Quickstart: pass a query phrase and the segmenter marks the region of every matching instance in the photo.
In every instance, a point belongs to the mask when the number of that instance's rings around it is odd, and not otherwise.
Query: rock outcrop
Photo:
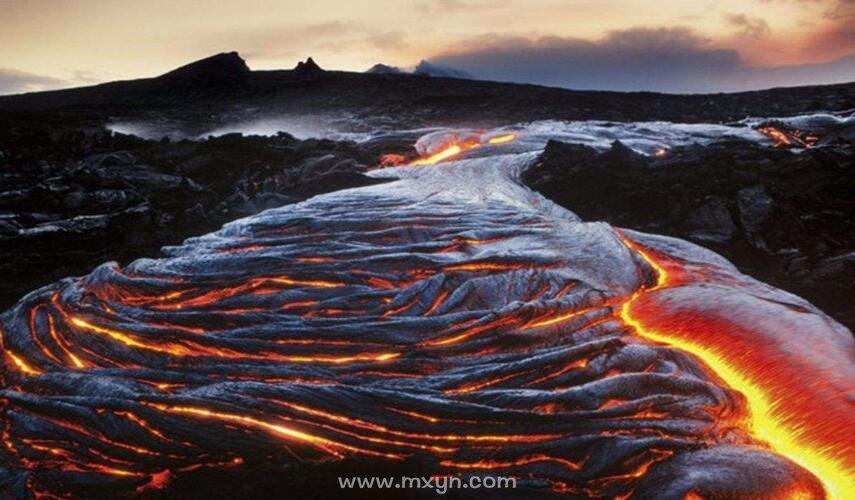
[[[315,61],[314,61],[312,57],[308,57],[306,61],[302,61],[298,63],[294,69],[294,72],[301,75],[312,75],[325,72]]]
[[[688,239],[713,249],[732,260],[744,273],[803,296],[851,328],[855,325],[850,299],[855,291],[855,199],[855,146],[844,138],[825,146],[798,152],[781,148],[770,148],[740,140],[723,141],[707,146],[676,147],[660,156],[643,156],[616,142],[604,153],[583,145],[550,142],[535,165],[523,175],[526,184],[588,220],[605,220],[615,225]]]
[[[215,83],[223,83],[239,81],[244,79],[250,74],[250,70],[245,61],[235,52],[228,52],[215,55],[186,65],[162,75],[158,79],[165,83],[195,86],[203,86]]]

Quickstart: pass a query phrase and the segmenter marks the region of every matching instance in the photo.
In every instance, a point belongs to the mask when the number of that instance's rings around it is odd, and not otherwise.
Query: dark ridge
[[[193,85],[205,85],[216,82],[231,82],[244,79],[251,72],[245,61],[241,58],[237,52],[229,52],[215,55],[186,65],[164,74],[156,79],[170,84]]]
[[[308,57],[306,61],[300,62],[299,61],[294,70],[296,73],[306,75],[321,73],[325,71],[314,61],[312,57]]]
[[[0,110],[50,111],[55,110],[81,110],[87,112],[102,110],[108,113],[119,113],[129,109],[171,108],[175,109],[203,102],[223,102],[246,91],[248,80],[253,73],[236,51],[219,54],[199,60],[153,78],[111,82],[93,86],[7,96],[0,96]]]
[[[62,111],[102,123],[109,119],[170,121],[180,130],[207,129],[236,119],[253,119],[252,114],[345,115],[364,117],[368,126],[374,118],[387,127],[458,126],[486,127],[543,119],[576,120],[592,119],[618,121],[663,120],[692,123],[736,121],[749,116],[788,116],[818,111],[837,111],[855,108],[855,83],[774,89],[730,94],[682,95],[633,92],[580,91],[531,85],[460,79],[459,75],[446,71],[441,77],[428,62],[421,65],[423,73],[430,71],[432,78],[409,74],[324,71],[310,58],[290,70],[250,71],[236,53],[226,53],[202,60],[155,78],[112,82],[94,86],[0,97],[0,111]]]

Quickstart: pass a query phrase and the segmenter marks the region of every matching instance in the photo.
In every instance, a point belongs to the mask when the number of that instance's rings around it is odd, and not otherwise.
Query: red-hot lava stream
[[[486,139],[482,138],[456,141],[434,153],[422,158],[417,159],[409,163],[410,166],[418,166],[433,165],[440,162],[454,157],[468,150],[476,148],[485,144],[496,145],[512,142],[516,138],[516,134],[509,133],[504,135],[494,136]]]
[[[643,338],[668,345],[696,356],[727,386],[739,392],[746,398],[750,412],[749,421],[744,423],[747,431],[756,438],[767,443],[773,450],[805,468],[821,480],[830,498],[843,500],[855,498],[855,439],[851,436],[855,425],[852,403],[840,397],[833,384],[839,372],[831,367],[818,367],[799,357],[782,351],[780,346],[766,344],[752,327],[738,320],[740,311],[722,308],[684,309],[677,307],[663,307],[662,293],[692,281],[681,265],[641,246],[621,233],[622,242],[654,270],[656,278],[655,285],[639,290],[620,307],[620,317]],[[802,498],[795,491],[791,498]],[[806,381],[806,376],[817,377]]]

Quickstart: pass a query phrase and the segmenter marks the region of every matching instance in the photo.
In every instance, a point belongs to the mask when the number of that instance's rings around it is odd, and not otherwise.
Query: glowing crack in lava
[[[66,279],[29,294],[2,316],[2,458],[0,494],[3,498],[130,496],[165,487],[202,469],[250,471],[258,467],[285,481],[313,466],[328,472],[330,489],[339,493],[335,478],[366,462],[380,471],[390,463],[411,475],[501,475],[517,477],[517,488],[590,498],[851,498],[852,439],[853,343],[852,334],[803,300],[747,278],[715,254],[685,242],[588,223],[520,185],[517,177],[536,156],[534,152],[447,162],[428,168],[396,167],[372,172],[393,182],[328,194],[231,223],[221,230],[164,250],[162,258],[138,260],[124,267],[106,263],[84,277]]]
[[[785,324],[774,318],[764,318],[764,325],[739,321],[739,309],[751,308],[750,304],[734,304],[732,309],[699,307],[696,303],[667,308],[661,306],[674,298],[656,299],[657,292],[702,282],[704,278],[702,269],[692,273],[666,258],[660,259],[622,235],[622,241],[655,270],[656,285],[638,292],[621,306],[620,317],[644,338],[667,344],[697,356],[729,387],[738,391],[747,398],[750,414],[747,426],[752,435],[767,443],[775,450],[805,467],[820,478],[831,498],[851,498],[855,492],[855,452],[850,430],[855,423],[852,404],[841,396],[851,382],[830,366],[835,354],[824,355],[826,349],[847,351],[845,343],[804,346],[815,353],[792,353],[766,341],[763,330],[767,328],[786,328]],[[810,395],[794,383],[807,373],[819,374],[823,378],[809,381]],[[715,299],[715,294],[697,289],[704,298]],[[667,268],[675,267],[676,278]]]
[[[490,136],[484,135],[467,135],[459,138],[456,134],[446,135],[444,142],[434,146],[434,151],[421,158],[415,160],[409,163],[410,166],[416,166],[433,165],[455,157],[468,150],[476,148],[484,145],[499,145],[509,143],[516,139],[516,134],[512,133],[505,133],[503,134]]]
[[[789,127],[777,126],[770,124],[758,126],[757,131],[773,141],[776,147],[786,147],[809,148],[813,147],[818,142],[818,137],[812,134],[806,133],[800,130]]]

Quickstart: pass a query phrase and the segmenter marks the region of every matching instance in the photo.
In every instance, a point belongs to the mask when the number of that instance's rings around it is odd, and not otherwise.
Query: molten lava
[[[800,130],[782,125],[770,124],[758,126],[756,130],[773,141],[775,147],[779,147],[788,148],[792,147],[799,148],[811,148],[818,142],[819,138],[815,135],[804,132]]]
[[[512,141],[516,139],[516,134],[510,133],[492,137],[487,140],[487,144],[504,144]]]
[[[485,144],[494,145],[499,145],[509,143],[517,138],[516,134],[509,133],[491,137],[481,136],[476,139],[470,138],[456,139],[436,152],[425,157],[417,159],[409,163],[410,166],[417,166],[432,165],[458,156],[464,152],[481,146]]]
[[[454,144],[426,157],[412,161],[409,165],[413,166],[432,165],[447,159],[455,157],[464,151],[470,149],[477,147],[480,144],[472,143],[463,143],[459,144]]]
[[[676,280],[667,269],[678,265],[645,249],[622,234],[620,240],[655,271],[656,282],[653,287],[640,290],[620,307],[620,318],[644,338],[668,345],[696,356],[727,386],[741,393],[747,399],[751,420],[745,424],[747,431],[779,453],[808,469],[822,481],[830,498],[846,499],[855,497],[855,449],[850,429],[855,428],[855,414],[850,403],[841,399],[833,384],[836,374],[822,367],[811,366],[810,362],[780,351],[777,346],[769,346],[754,329],[754,325],[746,324],[731,317],[735,310],[716,312],[711,308],[668,311],[655,296],[668,288],[687,285],[685,277]],[[807,373],[824,373],[829,380],[812,380],[805,388],[793,384]]]

